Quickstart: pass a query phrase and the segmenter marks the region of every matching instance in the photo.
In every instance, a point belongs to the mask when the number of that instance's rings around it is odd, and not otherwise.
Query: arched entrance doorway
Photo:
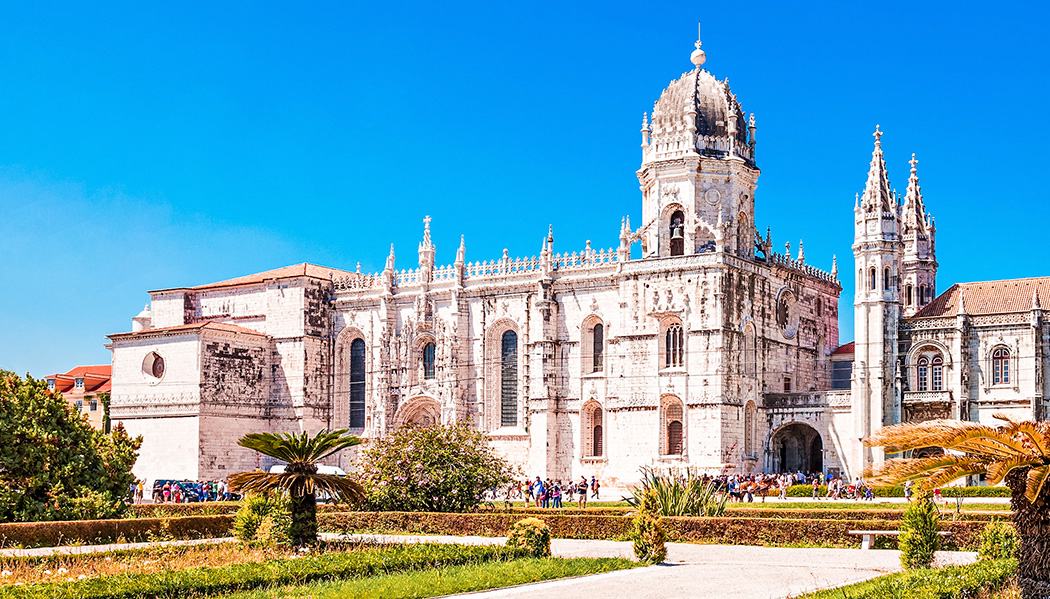
[[[773,471],[777,473],[792,473],[800,471],[806,474],[823,472],[823,444],[820,434],[811,426],[800,423],[792,423],[781,428],[774,434],[771,444],[773,456]]]
[[[400,406],[395,414],[394,423],[396,428],[411,424],[422,427],[428,427],[440,424],[441,420],[441,411],[440,406],[434,398],[427,396],[418,396],[411,399]]]

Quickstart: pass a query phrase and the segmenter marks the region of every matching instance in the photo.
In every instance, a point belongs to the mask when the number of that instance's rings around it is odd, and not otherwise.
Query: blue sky
[[[469,261],[536,254],[549,223],[559,251],[616,245],[621,216],[639,223],[639,122],[666,84],[688,69],[697,20],[702,20],[708,69],[731,86],[758,124],[757,226],[772,227],[775,247],[804,240],[808,262],[829,269],[832,253],[851,263],[853,195],[863,189],[876,122],[881,125],[892,184],[903,194],[914,151],[928,208],[938,220],[939,290],[961,281],[1050,275],[1043,261],[1049,122],[1046,112],[1047,9],[1037,2],[1001,10],[988,3],[528,3],[183,3],[164,9],[133,3],[56,4],[0,1],[0,335],[0,367],[41,376],[80,364],[108,362],[104,335],[127,330],[151,289],[199,284],[306,261],[339,268],[380,270],[392,241],[400,268],[413,267],[424,215],[430,214],[439,263],[450,263],[463,233]],[[852,339],[850,268],[843,268],[842,339]]]

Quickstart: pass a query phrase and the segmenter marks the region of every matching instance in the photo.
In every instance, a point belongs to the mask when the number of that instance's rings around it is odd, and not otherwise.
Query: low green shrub
[[[144,541],[158,539],[182,539],[219,538],[229,536],[233,521],[233,515],[215,515],[211,516],[193,516],[170,518],[150,518],[20,523],[0,523],[0,545],[7,547],[46,547],[73,544],[101,544],[121,541]]]
[[[269,560],[264,562],[239,564],[218,568],[199,568],[161,571],[156,573],[97,577],[74,582],[36,584],[20,586],[0,586],[0,599],[124,599],[186,597],[223,594],[252,589],[304,584],[322,580],[336,580],[456,565],[510,560],[525,557],[525,550],[500,547],[423,544],[412,544],[380,549],[303,556],[298,558]]]
[[[655,511],[658,505],[654,492],[651,490],[641,497],[639,511],[634,517],[631,537],[633,542],[633,548],[636,558],[641,562],[649,564],[657,564],[662,562],[666,559],[667,551],[665,543],[666,537],[660,518]]]
[[[907,569],[916,569],[929,568],[933,561],[934,554],[940,547],[940,538],[938,534],[938,514],[932,500],[931,492],[919,486],[901,521],[899,540],[901,566]]]
[[[1020,547],[1020,538],[1014,527],[1007,523],[1000,520],[994,520],[988,523],[978,538],[979,543],[978,554],[981,559],[993,559],[1016,558]]]
[[[243,542],[259,540],[273,544],[282,545],[289,543],[283,541],[290,537],[291,518],[286,500],[271,496],[255,494],[247,495],[239,510],[234,517],[233,526],[233,535]]]
[[[701,476],[694,470],[688,467],[684,470],[670,469],[663,471],[648,467],[641,467],[641,483],[633,489],[632,496],[625,498],[632,507],[639,508],[648,499],[650,503],[649,511],[659,516],[722,516],[729,497],[729,493],[717,494],[717,486],[714,481]]]
[[[847,534],[851,530],[897,530],[901,520],[796,519],[724,517],[716,518],[694,517],[671,517],[661,519],[668,540],[708,543],[758,545],[791,545],[800,543],[855,547],[860,545],[859,537]],[[346,512],[318,514],[320,529],[327,532],[379,532],[388,533],[504,536],[520,517],[514,514],[471,514],[396,512]],[[632,518],[621,516],[544,514],[544,521],[555,538],[629,540],[632,529]],[[941,522],[940,529],[953,533],[949,538],[950,545],[960,548],[976,549],[978,535],[983,528],[983,521]],[[896,547],[895,539],[888,542]]]
[[[982,486],[974,487],[943,487],[941,491],[942,497],[948,498],[961,497],[1010,497],[1010,490],[1004,486],[994,487]],[[874,487],[873,492],[874,497],[883,498],[904,497],[904,486],[889,486],[887,487]],[[788,488],[788,497],[812,497],[812,484],[804,485],[793,485]],[[827,488],[824,484],[819,489],[819,496],[823,498],[827,495]]]
[[[1005,586],[1017,570],[1017,562],[1013,559],[982,560],[968,566],[952,566],[936,569],[921,569],[883,576],[869,581],[834,589],[825,590],[805,595],[799,599],[946,599],[983,596],[982,592],[995,592]]]
[[[507,547],[526,549],[531,557],[551,557],[550,544],[551,537],[550,530],[543,521],[535,518],[526,518],[515,523],[508,532]]]
[[[193,503],[170,503],[136,504],[128,505],[124,518],[162,518],[199,515],[219,515],[236,513],[240,507],[241,502],[197,502]],[[345,506],[341,508],[346,510]]]

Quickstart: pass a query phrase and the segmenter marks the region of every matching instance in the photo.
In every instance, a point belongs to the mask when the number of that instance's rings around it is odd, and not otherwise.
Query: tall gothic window
[[[664,437],[662,447],[663,455],[681,455],[683,451],[683,408],[681,402],[676,399],[670,399],[663,405],[663,425]]]
[[[602,415],[602,411],[601,407],[596,406],[593,411],[591,420],[592,424],[592,445],[591,443],[593,457],[601,457],[603,454],[603,438]]]
[[[745,407],[744,424],[744,453],[750,456],[756,455],[755,440],[755,425],[757,408],[754,402],[749,401]]]
[[[599,372],[603,370],[604,329],[603,324],[598,323],[594,325],[592,332],[592,372]]]
[[[675,367],[682,367],[684,362],[683,357],[683,329],[681,324],[676,322],[668,326],[665,335],[665,362],[664,366],[668,368]]]
[[[518,341],[516,331],[507,331],[502,335],[501,358],[501,426],[516,426],[518,409],[517,400],[518,370]]]
[[[932,384],[932,391],[939,391],[943,390],[943,359],[939,354],[931,360]]]
[[[351,343],[350,350],[349,428],[363,428],[365,424],[365,342],[361,339],[356,339]]]
[[[743,359],[744,365],[744,374],[748,376],[755,376],[757,372],[756,332],[755,328],[753,324],[748,324],[744,331],[744,355]]]
[[[425,344],[422,351],[423,373],[424,379],[431,379],[435,378],[435,344],[430,342]]]
[[[873,266],[869,270],[869,291],[876,291],[876,270]]]
[[[891,270],[888,266],[884,268],[883,287],[883,291],[892,291],[891,280]]]
[[[918,391],[925,391],[929,390],[928,381],[929,360],[925,357],[921,357],[918,361],[917,366],[917,385]]]
[[[684,214],[680,211],[675,211],[672,215],[669,225],[670,241],[670,256],[678,256],[684,254]]]
[[[993,385],[1007,384],[1010,383],[1010,376],[1009,365],[1010,351],[1006,348],[1001,347],[994,350],[992,354]]]
[[[906,305],[910,306],[912,305],[913,287],[910,283],[905,288],[905,301]]]

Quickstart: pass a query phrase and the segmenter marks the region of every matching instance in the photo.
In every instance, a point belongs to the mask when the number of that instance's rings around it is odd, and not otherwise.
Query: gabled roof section
[[[181,289],[202,290],[260,283],[270,280],[305,276],[313,278],[329,280],[334,277],[346,276],[353,273],[346,271],[308,263],[303,263],[217,282],[188,288],[174,288],[158,290],[150,293]]]
[[[832,355],[851,355],[855,354],[855,342],[850,342],[840,346],[832,352]]]
[[[153,335],[157,334],[191,332],[198,331],[212,331],[254,335],[255,336],[266,337],[266,335],[257,331],[231,324],[211,321],[201,322],[168,327],[148,329],[142,331],[114,334],[106,337],[110,339],[125,339]]]
[[[925,318],[957,315],[961,296],[965,313],[971,315],[982,315],[1028,311],[1032,309],[1034,297],[1038,296],[1042,302],[1050,297],[1050,277],[1031,278],[965,283],[954,285],[916,313],[912,318]]]

